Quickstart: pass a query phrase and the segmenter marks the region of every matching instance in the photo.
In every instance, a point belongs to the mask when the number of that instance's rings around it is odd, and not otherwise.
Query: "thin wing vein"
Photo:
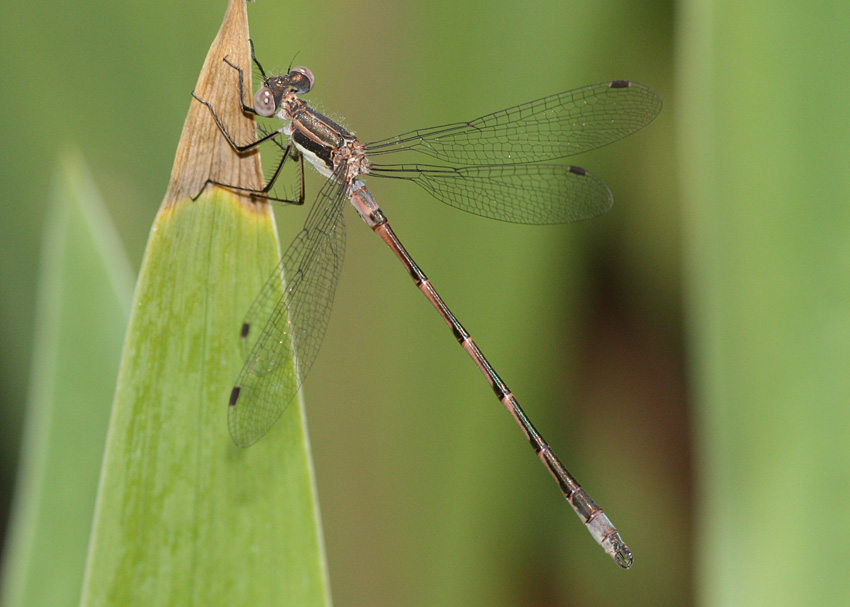
[[[606,185],[596,176],[579,168],[556,164],[507,165],[474,166],[458,168],[423,165],[389,165],[373,166],[371,174],[381,177],[405,178],[415,182],[437,199],[452,207],[477,215],[508,222],[528,224],[555,224],[573,222],[592,218],[609,210],[613,202],[612,196]]]
[[[344,188],[338,180],[329,179],[322,188],[302,230],[289,246],[249,310],[243,326],[248,328],[245,339],[246,360],[236,382],[239,391],[237,400],[229,408],[228,423],[233,442],[242,447],[251,445],[264,436],[295,397],[321,346],[326,330],[343,259],[345,234],[343,214]]]
[[[418,152],[457,165],[474,165],[548,161],[585,152],[619,140],[649,124],[660,113],[661,101],[656,92],[640,83],[612,86],[612,82],[604,82],[550,96],[480,117],[471,121],[413,131],[366,145],[370,156],[404,150]]]

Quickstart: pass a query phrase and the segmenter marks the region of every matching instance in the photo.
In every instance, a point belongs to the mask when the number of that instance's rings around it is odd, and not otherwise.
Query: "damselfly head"
[[[263,84],[257,91],[254,97],[254,109],[259,116],[269,117],[273,115],[280,106],[284,93],[288,87],[288,76],[275,76],[266,79]]]
[[[285,93],[289,92],[298,95],[306,93],[312,89],[315,80],[312,71],[305,67],[295,67],[287,75],[270,77],[265,80],[262,87],[256,93],[254,99],[254,109],[259,116],[271,117],[280,107]]]

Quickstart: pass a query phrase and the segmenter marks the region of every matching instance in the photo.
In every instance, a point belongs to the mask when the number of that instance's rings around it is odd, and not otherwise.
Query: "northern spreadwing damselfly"
[[[463,349],[472,358],[594,538],[623,569],[631,566],[632,554],[604,512],[569,473],[533,425],[508,388],[396,236],[387,219],[360,177],[365,175],[412,181],[446,204],[477,215],[509,222],[532,224],[558,224],[587,219],[608,211],[614,200],[603,182],[582,168],[550,162],[594,149],[621,139],[652,122],[663,105],[657,93],[642,84],[621,80],[605,82],[549,96],[468,121],[412,131],[365,145],[339,124],[308,106],[299,96],[312,90],[315,78],[309,68],[297,67],[282,75],[267,77],[252,51],[252,57],[264,80],[249,107],[244,101],[243,69],[224,59],[239,75],[239,96],[244,114],[279,118],[285,125],[243,146],[234,141],[210,104],[196,96],[209,110],[225,137],[238,153],[246,153],[270,139],[284,150],[282,161],[262,191],[209,181],[266,198],[287,159],[303,164],[304,158],[326,178],[305,223],[250,308],[240,331],[247,359],[230,396],[228,424],[234,443],[245,448],[264,436],[294,398],[316,356],[324,336],[341,267],[344,244],[343,206],[350,201],[365,223],[392,249],[415,283],[445,321]],[[376,164],[371,159],[401,151],[418,153],[446,164]],[[285,202],[304,203],[303,170],[299,197]]]

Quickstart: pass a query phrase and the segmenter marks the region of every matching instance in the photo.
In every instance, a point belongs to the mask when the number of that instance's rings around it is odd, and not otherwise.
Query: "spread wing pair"
[[[661,110],[661,99],[652,89],[637,83],[618,81],[596,84],[536,100],[469,121],[414,131],[366,145],[369,159],[400,151],[418,152],[448,164],[372,164],[371,176],[412,180],[445,204],[477,215],[510,222],[534,224],[564,223],[590,218],[607,211],[612,205],[612,195],[603,182],[583,169],[549,162],[610,144],[648,125]],[[324,336],[343,259],[344,241],[345,171],[343,166],[323,186],[301,232],[291,243],[248,312],[242,329],[246,362],[237,379],[229,409],[229,428],[235,444],[246,447],[262,438],[292,401],[315,358]]]

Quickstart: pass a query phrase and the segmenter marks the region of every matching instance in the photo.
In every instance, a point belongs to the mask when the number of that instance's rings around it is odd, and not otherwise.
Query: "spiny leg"
[[[264,80],[267,78],[266,73],[256,57],[254,44],[252,39],[249,39],[249,43],[251,51],[252,62],[256,65],[261,75]],[[240,82],[241,84],[241,77]],[[241,97],[241,91],[240,94]]]

